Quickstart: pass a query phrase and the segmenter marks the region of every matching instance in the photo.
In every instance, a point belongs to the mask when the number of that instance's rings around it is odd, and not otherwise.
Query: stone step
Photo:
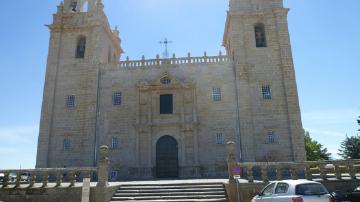
[[[165,188],[223,188],[224,185],[222,184],[166,184],[162,185],[156,184],[145,184],[141,185],[123,185],[122,184],[121,189],[148,189]]]
[[[170,188],[166,189],[167,188],[163,189],[162,188],[154,189],[123,189],[121,188],[117,190],[117,193],[134,193],[132,192],[141,193],[158,192],[201,192],[218,191],[222,191],[225,189],[223,188],[200,188],[202,189],[196,188],[187,188],[169,189]]]
[[[140,200],[144,201],[157,200],[175,200],[192,199],[196,199],[200,200],[201,199],[223,199],[227,197],[224,195],[188,195],[186,196],[149,196],[131,197],[112,197],[111,201],[118,201],[131,200],[138,201]]]
[[[119,192],[114,195],[116,197],[129,197],[148,196],[170,196],[189,195],[221,195],[226,196],[226,194],[224,190],[220,191],[206,192],[140,192],[142,193],[136,192],[131,192],[127,193]]]
[[[184,182],[177,183],[171,182],[167,183],[154,181],[152,182],[141,182],[138,184],[125,184],[121,185],[112,198],[111,201],[130,201],[163,202],[167,201],[170,202],[185,202],[190,201],[194,202],[198,201],[211,202],[211,201],[218,202],[227,202],[227,196],[224,184],[218,182],[208,183],[182,183]]]
[[[178,200],[174,199],[170,200],[135,200],[137,201],[155,202],[228,202],[227,198],[221,198],[217,199],[184,199]],[[131,201],[133,202],[134,200],[118,200],[121,201]],[[110,202],[116,202],[112,200],[111,200]]]

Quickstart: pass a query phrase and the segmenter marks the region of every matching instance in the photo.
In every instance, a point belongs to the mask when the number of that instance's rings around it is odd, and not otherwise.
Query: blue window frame
[[[216,134],[216,144],[223,144],[224,142],[223,138],[223,134],[219,132],[217,133]]]
[[[262,93],[263,99],[267,100],[271,100],[272,98],[272,94],[270,85],[263,85],[262,88]]]
[[[112,96],[113,105],[116,106],[120,106],[122,103],[122,93],[120,92],[114,92]]]
[[[212,94],[213,98],[213,101],[218,102],[222,100],[221,89],[222,88],[214,87],[213,90]]]
[[[66,138],[63,140],[63,150],[69,150],[71,147],[71,143],[70,139]]]
[[[74,95],[68,95],[66,103],[66,107],[69,108],[74,108],[76,104],[76,96]]]

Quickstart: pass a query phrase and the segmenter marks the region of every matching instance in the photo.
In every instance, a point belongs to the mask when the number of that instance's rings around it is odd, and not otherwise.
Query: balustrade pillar
[[[307,180],[312,180],[313,178],[311,168],[311,166],[307,164],[305,167],[305,176]]]
[[[43,188],[47,187],[49,175],[48,171],[43,172],[45,173],[41,173],[42,179],[42,188]]]
[[[253,166],[248,166],[246,167],[247,171],[247,179],[249,183],[255,182],[254,181],[253,170]]]
[[[70,183],[69,187],[73,187],[75,185],[76,179],[76,172],[74,170],[70,170],[69,173],[69,177]]]
[[[335,166],[335,175],[336,179],[341,180],[342,178],[341,171],[341,167],[337,164],[333,165]]]
[[[19,170],[15,172],[16,174],[15,188],[16,188],[20,187],[21,183],[21,171]]]
[[[297,166],[295,165],[291,165],[290,167],[291,177],[293,180],[297,180],[298,178],[297,170]]]
[[[8,186],[9,182],[9,176],[10,172],[5,172],[4,175],[3,183],[2,184],[2,188],[4,188]]]
[[[319,164],[318,166],[320,173],[320,178],[324,180],[327,180],[327,176],[326,178],[327,173],[325,167],[325,165],[323,164]]]
[[[357,179],[356,176],[356,174],[355,169],[353,164],[351,164],[353,163],[349,164],[348,168],[350,177],[352,178],[350,179]]]
[[[30,178],[29,179],[29,184],[28,188],[32,188],[33,187],[35,183],[35,179],[36,173],[33,171],[29,171]]]
[[[276,169],[276,176],[277,180],[280,180],[278,181],[282,180],[282,176],[283,168],[282,166],[277,166]]]
[[[262,166],[260,167],[261,171],[262,181],[266,183],[270,182],[269,181],[268,176],[268,167],[266,166]]]
[[[63,172],[59,170],[59,171],[56,172],[56,183],[55,187],[60,187],[62,183],[63,179]]]

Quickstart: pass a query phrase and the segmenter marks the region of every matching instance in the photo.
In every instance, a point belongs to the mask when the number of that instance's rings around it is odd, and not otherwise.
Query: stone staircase
[[[201,201],[208,202],[226,202],[228,201],[226,192],[224,184],[220,182],[185,182],[175,182],[163,183],[154,181],[150,183],[128,184],[121,185],[120,187],[114,195],[111,200],[111,202],[120,201],[135,201],[158,202],[166,202],[164,201],[173,202]]]

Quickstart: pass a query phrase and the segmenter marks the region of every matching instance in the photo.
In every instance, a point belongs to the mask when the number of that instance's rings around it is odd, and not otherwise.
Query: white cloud
[[[330,135],[330,137],[345,138],[345,136],[346,134],[341,132],[333,131],[324,130],[318,129],[309,128],[305,128],[306,131],[310,132],[311,135],[321,136],[325,137],[329,137]]]
[[[356,125],[355,119],[359,116],[360,110],[356,109],[338,109],[334,110],[320,111],[315,111],[303,112],[302,115],[304,121],[309,122],[314,122],[333,123],[345,123],[352,122]]]
[[[28,126],[24,126],[4,127],[0,127],[0,140],[4,141],[5,143],[8,142],[29,143],[34,141],[34,137],[36,139],[38,135],[39,127],[38,125],[29,125]]]

